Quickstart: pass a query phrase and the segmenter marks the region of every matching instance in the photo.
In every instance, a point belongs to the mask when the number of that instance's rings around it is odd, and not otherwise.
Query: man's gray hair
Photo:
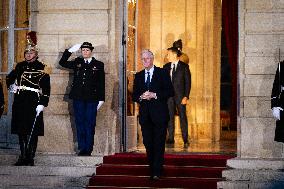
[[[152,58],[154,59],[154,55],[152,51],[149,49],[143,49],[141,52],[141,57],[143,57],[143,54],[147,54]]]

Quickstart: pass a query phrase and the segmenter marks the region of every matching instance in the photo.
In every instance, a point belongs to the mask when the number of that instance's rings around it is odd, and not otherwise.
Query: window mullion
[[[14,59],[15,50],[14,41],[15,35],[14,31],[15,25],[15,1],[17,0],[10,0],[9,7],[9,20],[8,37],[8,68],[8,72],[9,72],[13,69]]]
[[[13,65],[15,60],[15,55],[14,57],[15,51],[15,44],[14,42],[15,38],[15,34],[14,30],[15,26],[15,1],[17,0],[10,0],[9,3],[9,18],[8,35],[8,73],[13,69]],[[13,98],[13,94],[9,93],[8,98],[8,114],[11,114]]]

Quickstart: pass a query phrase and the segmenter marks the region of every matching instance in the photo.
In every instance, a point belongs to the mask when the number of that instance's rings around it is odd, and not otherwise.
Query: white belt
[[[25,90],[32,91],[38,93],[41,91],[38,89],[33,88],[24,86],[18,86],[17,89],[21,90]]]

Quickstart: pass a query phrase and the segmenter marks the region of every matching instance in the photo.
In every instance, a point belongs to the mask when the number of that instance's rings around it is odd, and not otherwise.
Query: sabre
[[[33,132],[35,125],[38,115],[37,114],[34,120],[32,128],[28,141],[27,146],[27,150],[29,146],[29,145]]]

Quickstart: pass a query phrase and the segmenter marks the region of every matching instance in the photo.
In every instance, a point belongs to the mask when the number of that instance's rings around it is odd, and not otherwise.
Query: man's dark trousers
[[[160,176],[160,175],[162,171],[162,167],[164,163],[164,158],[165,144],[167,129],[167,122],[159,122],[153,123],[156,121],[150,118],[147,121],[142,124],[141,125],[142,134],[143,138],[143,143],[145,146],[147,154],[148,161],[150,165],[151,174],[153,175]]]
[[[185,143],[188,142],[188,123],[186,113],[186,105],[182,105],[178,99],[175,99],[175,97],[171,97],[168,99],[168,103],[170,119],[168,126],[169,135],[168,138],[169,141],[174,141],[175,127],[175,115],[176,109],[177,107],[178,115],[179,113],[181,132],[182,130],[182,136],[183,140]]]

